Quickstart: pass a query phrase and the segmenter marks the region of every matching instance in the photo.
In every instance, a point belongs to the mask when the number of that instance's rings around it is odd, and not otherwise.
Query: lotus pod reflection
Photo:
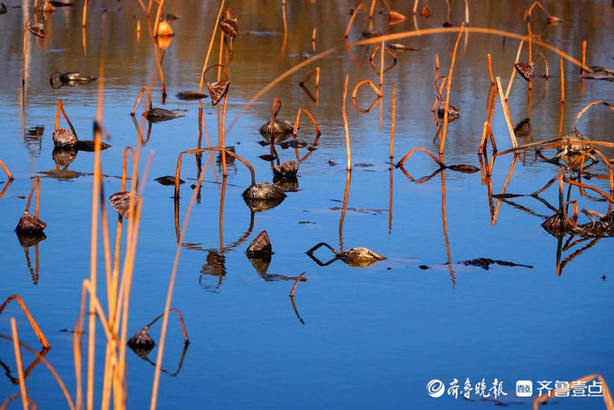
[[[299,167],[299,163],[296,161],[287,161],[279,165],[274,166],[273,171],[275,176],[284,177],[293,177],[297,174]]]

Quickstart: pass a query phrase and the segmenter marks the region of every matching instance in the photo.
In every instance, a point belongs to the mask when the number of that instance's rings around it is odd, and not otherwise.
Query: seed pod
[[[533,63],[529,64],[525,63],[516,63],[514,66],[518,72],[525,80],[530,81],[534,76],[534,71],[535,71]]]

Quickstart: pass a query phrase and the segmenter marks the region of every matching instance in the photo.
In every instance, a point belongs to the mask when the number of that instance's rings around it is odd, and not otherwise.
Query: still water
[[[385,74],[382,127],[377,106],[369,115],[356,112],[348,95],[348,120],[354,166],[349,183],[346,177],[344,127],[341,108],[345,75],[350,75],[350,90],[361,80],[379,81],[368,62],[373,46],[346,49],[343,36],[353,1],[287,1],[285,38],[281,1],[239,1],[227,4],[241,11],[233,58],[228,67],[230,82],[226,126],[261,88],[309,55],[337,47],[334,53],[286,78],[251,106],[226,135],[226,143],[254,165],[258,181],[272,181],[271,164],[257,157],[269,153],[257,129],[268,120],[274,96],[282,97],[281,119],[293,120],[299,106],[311,110],[323,132],[316,150],[299,165],[298,189],[272,210],[252,214],[240,195],[250,185],[250,173],[236,161],[229,166],[222,219],[220,223],[221,168],[209,168],[185,236],[172,303],[183,312],[191,342],[178,372],[184,342],[177,322],[171,316],[158,402],[160,408],[206,407],[219,409],[322,408],[488,408],[501,403],[529,409],[531,400],[515,397],[516,380],[569,381],[595,372],[614,382],[612,238],[603,238],[565,264],[557,276],[557,240],[540,226],[554,212],[535,198],[491,199],[497,214],[493,223],[488,191],[480,173],[466,174],[447,170],[420,184],[412,181],[388,163],[393,81],[396,85],[395,161],[415,146],[437,152],[432,106],[435,55],[439,55],[442,75],[448,71],[456,34],[440,34],[398,41],[417,50],[395,52],[399,63]],[[169,0],[166,11],[181,17],[170,23],[176,33],[161,62],[168,94],[163,106],[154,46],[143,11],[136,2],[92,1],[87,29],[81,32],[81,6],[60,8],[45,18],[46,39],[29,36],[24,61],[26,76],[25,109],[21,86],[23,28],[29,4],[8,0],[6,14],[0,16],[0,123],[0,156],[15,178],[12,183],[0,177],[0,233],[1,299],[19,293],[53,346],[45,358],[56,367],[72,396],[75,390],[72,333],[79,310],[82,281],[89,276],[91,196],[94,153],[80,151],[69,167],[71,178],[54,178],[43,172],[56,169],[52,156],[56,102],[60,98],[80,138],[91,139],[97,104],[97,83],[50,88],[51,72],[79,71],[98,76],[101,59],[104,73],[103,122],[112,139],[102,155],[105,195],[119,191],[123,148],[137,143],[137,132],[129,113],[142,85],[151,86],[154,105],[180,111],[185,117],[153,125],[143,152],[154,156],[146,183],[130,310],[129,335],[162,312],[177,242],[173,188],[156,183],[155,177],[173,175],[179,152],[197,147],[199,102],[178,100],[176,93],[196,89],[219,3]],[[518,40],[472,33],[461,38],[449,101],[462,111],[459,119],[449,124],[444,163],[480,166],[477,154],[489,88],[487,53],[492,55],[494,72],[506,86],[514,63]],[[611,81],[584,80],[583,91],[578,67],[564,62],[566,102],[561,110],[559,57],[543,49],[552,77],[546,83],[542,58],[537,56],[530,114],[533,134],[519,144],[557,137],[563,112],[562,133],[571,132],[576,114],[592,100],[614,101]],[[614,11],[609,1],[545,1],[548,12],[564,20],[559,26],[547,26],[539,8],[533,11],[532,30],[550,44],[580,59],[582,40],[588,40],[587,64],[611,67]],[[524,2],[470,1],[470,27],[487,27],[525,35]],[[383,2],[376,5],[374,27],[382,33],[439,27],[446,21],[458,26],[465,18],[464,1],[452,0],[449,15],[444,1],[430,1],[433,15],[389,27]],[[520,156],[505,192],[530,195],[555,176],[560,169],[529,152]],[[47,222],[46,238],[36,246],[22,247],[14,232],[34,176],[41,176],[40,218]],[[363,269],[339,261],[320,267],[304,252],[321,241],[336,248],[366,247],[388,258]],[[308,280],[298,284],[294,301],[287,297],[294,282],[265,280],[244,254],[249,244],[262,229],[268,232],[274,253],[266,274],[294,276],[304,272]],[[431,379],[463,385],[467,377],[472,386],[484,379],[489,390],[496,377],[507,397],[430,398],[425,388]],[[154,367],[128,351],[128,408],[148,408]],[[45,368],[39,364],[26,379],[29,396],[42,408],[65,408],[63,395]],[[592,139],[613,142],[614,115],[599,105],[583,116],[577,127]],[[21,340],[36,347],[38,342],[16,304],[10,304],[0,317],[0,334],[11,335],[9,317],[16,316]],[[517,75],[508,101],[514,124],[527,117],[528,83]],[[178,219],[183,222],[197,174],[193,156],[184,157]],[[438,166],[419,152],[404,165],[415,180],[431,174]],[[498,100],[492,126],[499,151],[511,147],[503,113]],[[500,193],[514,156],[497,156],[492,173],[493,193]],[[314,102],[298,84],[316,65],[322,69],[318,103]],[[557,409],[604,408],[601,398],[556,398]],[[8,376],[18,377],[11,342],[0,339],[0,359]],[[205,123],[213,145],[217,142],[217,109],[203,99]],[[493,264],[487,270],[461,262],[479,258],[513,262],[534,268]],[[573,188],[580,207],[606,213],[608,203],[581,196]],[[365,13],[359,15],[348,41],[359,41],[368,27]],[[97,331],[97,376],[104,366],[104,333]],[[0,379],[0,400],[19,392],[19,385]],[[410,1],[390,1],[392,8],[411,17]],[[302,121],[299,137],[310,142],[314,134],[307,119]],[[539,196],[558,207],[557,184]],[[365,87],[358,93],[359,106],[366,107],[373,97]],[[24,136],[24,127],[44,126],[42,137]],[[295,150],[277,147],[281,161],[295,159]],[[590,243],[590,239],[562,252],[561,261]],[[607,193],[607,179],[586,180]],[[323,247],[314,254],[324,262],[333,255]],[[590,172],[608,174],[601,163]],[[314,27],[317,31],[314,53],[311,40]],[[34,358],[24,351],[25,367]],[[347,186],[347,211],[341,217]],[[104,272],[104,259],[99,256],[99,273]],[[96,384],[96,404],[103,387]],[[159,338],[159,323],[150,333]]]

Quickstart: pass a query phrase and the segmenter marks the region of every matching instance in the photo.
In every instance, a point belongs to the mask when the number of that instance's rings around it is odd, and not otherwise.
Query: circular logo
[[[444,394],[445,390],[445,386],[443,382],[441,380],[437,379],[432,379],[432,380],[428,382],[426,388],[428,395],[434,398],[438,398],[442,396]]]

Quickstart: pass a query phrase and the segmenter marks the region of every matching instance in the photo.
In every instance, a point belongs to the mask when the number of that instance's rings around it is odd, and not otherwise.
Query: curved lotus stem
[[[387,48],[384,47],[384,52],[391,56],[393,60],[392,64],[388,67],[384,69],[383,70],[383,74],[384,73],[390,70],[396,66],[398,62],[396,54],[391,50]],[[380,74],[380,69],[377,68],[375,64],[375,55],[380,48],[380,44],[377,44],[371,54],[369,60],[372,68],[376,74]]]
[[[152,110],[152,98],[151,93],[148,87],[146,86],[142,86],[139,92],[139,94],[135,103],[130,113],[130,115],[134,115],[142,99],[143,93],[146,93],[147,95],[148,110]]]
[[[215,24],[213,24],[213,30],[211,36],[210,41],[205,59],[201,72],[198,92],[201,94],[204,81],[204,74],[208,65],[209,60],[215,38],[219,24],[217,24],[220,20],[224,7],[225,0],[221,0],[220,7],[219,5],[218,13],[216,17]]]
[[[349,21],[344,35],[346,39],[348,37],[357,14],[360,9],[364,9],[366,12],[367,8],[361,1],[353,11]]]
[[[2,160],[0,160],[0,166],[3,170],[7,176],[9,180],[10,181],[14,180],[14,179],[8,168],[6,166]]]
[[[153,35],[154,38],[158,36],[159,21],[160,21],[161,14],[162,8],[163,10],[165,0],[160,0],[159,2],[154,24]]]
[[[449,100],[451,88],[451,82],[455,64],[456,56],[457,51],[460,40],[463,34],[464,27],[464,23],[461,23],[460,29],[457,36],[451,60],[448,75],[447,77],[446,94],[444,109],[444,113],[443,124],[441,133],[440,142],[439,154],[441,159],[443,160],[443,155],[445,144],[449,119]]]
[[[182,161],[182,156],[185,154],[198,154],[203,152],[216,151],[223,151],[227,154],[237,159],[245,165],[249,169],[251,176],[251,184],[254,185],[256,184],[255,173],[253,166],[246,160],[237,154],[227,149],[220,147],[207,147],[209,148],[204,148],[189,150],[184,151],[179,154],[176,167],[175,175],[175,179],[174,194],[175,198],[179,198],[179,185],[180,173]]]
[[[293,133],[292,131],[293,140],[297,142],[297,132],[300,120],[301,112],[304,112],[311,120],[314,127],[315,132],[315,136],[311,146],[315,146],[318,144],[319,138],[321,134],[319,127],[316,120],[310,111],[302,107],[298,109],[294,124]],[[310,155],[311,151],[306,154],[303,158],[299,158],[299,151],[297,146],[296,151],[296,156],[298,161],[301,162],[305,159]]]
[[[120,192],[124,192],[125,190],[126,181],[127,169],[127,158],[129,153],[133,163],[133,167],[136,160],[135,158],[135,154],[133,148],[129,146],[125,146],[123,154],[122,167],[122,172],[121,185]]]
[[[315,80],[314,84],[317,90],[318,86],[319,88],[320,78],[320,67],[318,66],[313,70],[306,76],[304,80],[300,81],[299,84],[300,86],[304,86],[307,81],[312,77],[315,75]]]
[[[189,340],[184,320],[180,310],[177,308],[170,308],[169,313],[173,311],[176,312],[179,318],[180,324],[184,339],[184,343],[189,344]],[[142,328],[142,330],[146,331],[152,326],[160,319],[164,316],[164,313],[162,313]]]
[[[419,151],[423,152],[429,155],[435,163],[437,163],[441,168],[445,167],[445,166],[435,155],[425,148],[418,147],[409,151],[402,159],[398,161],[395,167],[401,167],[404,163],[406,161],[416,152]]]
[[[352,102],[356,110],[361,113],[369,113],[380,100],[382,96],[381,92],[375,85],[371,80],[363,80],[356,84],[352,92]],[[363,110],[358,107],[357,102],[357,95],[359,88],[366,84],[369,85],[373,91],[377,96],[377,97],[367,110]]]
[[[77,134],[73,126],[64,109],[63,105],[63,101],[59,98],[57,105],[56,114],[55,129],[59,129],[60,115],[61,113],[67,122],[72,132],[76,137],[78,135]]]
[[[230,80],[229,79],[228,73],[226,68],[224,64],[221,64],[217,63],[219,64],[214,64],[206,68],[202,75],[203,79],[205,79],[206,73],[213,68],[220,67],[223,71],[225,78],[226,81]]]
[[[34,190],[36,189],[37,194],[36,195],[35,217],[36,216],[37,218],[39,214],[40,192],[40,178],[37,176],[33,178],[33,181],[29,194],[25,210],[27,212],[29,212],[30,205]]]
[[[47,350],[51,347],[42,331],[39,327],[37,323],[31,315],[26,306],[24,302],[19,295],[15,294],[9,296],[0,307],[0,315],[10,301],[14,300],[18,303],[20,307],[26,316],[34,332],[42,345],[43,349]]]
[[[574,129],[577,129],[577,124],[582,116],[593,106],[599,104],[604,105],[609,108],[609,109],[614,111],[614,106],[609,103],[605,101],[598,100],[590,103],[583,108],[577,115],[574,122]]]

